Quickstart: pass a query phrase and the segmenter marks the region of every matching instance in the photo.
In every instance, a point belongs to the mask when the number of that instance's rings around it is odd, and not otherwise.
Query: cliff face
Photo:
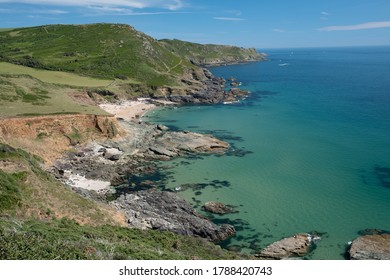
[[[0,119],[0,140],[15,147],[24,149],[43,158],[49,164],[71,146],[97,139],[112,138],[125,133],[117,123],[114,117],[90,115],[56,115],[54,116],[49,116],[22,118],[14,118]]]

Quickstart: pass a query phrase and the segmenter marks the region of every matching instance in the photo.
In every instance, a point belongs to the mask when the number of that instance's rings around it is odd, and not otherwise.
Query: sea
[[[211,134],[230,143],[231,147],[225,155],[192,156],[161,163],[165,176],[164,187],[176,192],[188,201],[201,213],[219,224],[228,223],[233,224],[237,231],[236,236],[219,245],[229,249],[253,254],[273,242],[302,232],[319,234],[322,238],[305,258],[321,260],[335,260],[347,258],[348,243],[371,229],[390,230],[390,46],[374,47],[311,48],[258,50],[268,54],[267,61],[209,68],[213,74],[227,79],[234,76],[241,84],[241,88],[250,91],[250,95],[237,103],[230,104],[166,107],[153,111],[145,117],[147,121],[166,125],[172,129],[192,131]],[[234,207],[235,213],[223,215],[213,215],[203,211],[202,206],[209,201],[218,201]]]

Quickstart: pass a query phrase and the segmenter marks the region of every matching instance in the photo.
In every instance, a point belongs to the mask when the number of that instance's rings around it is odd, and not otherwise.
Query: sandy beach
[[[124,101],[120,104],[100,104],[99,106],[104,110],[114,115],[118,118],[122,118],[123,120],[128,121],[135,120],[140,118],[149,111],[157,107],[156,105],[152,104],[146,99],[140,99],[136,101]]]
[[[88,179],[83,176],[81,176],[78,174],[71,174],[67,180],[67,184],[74,187],[81,188],[89,190],[93,190],[97,192],[100,192],[109,190],[110,186],[110,182],[106,181],[98,180],[94,180]]]

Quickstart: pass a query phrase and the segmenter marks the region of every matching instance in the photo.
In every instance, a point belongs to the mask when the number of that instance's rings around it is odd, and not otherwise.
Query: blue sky
[[[175,38],[194,42],[226,44],[258,48],[289,47],[352,46],[361,45],[390,45],[390,0],[328,0],[324,1],[306,0],[113,0],[109,1],[101,0],[0,0],[1,27],[6,28],[11,27],[32,26],[50,24],[78,24],[102,22],[119,23],[126,23],[147,34],[158,39],[165,38]]]

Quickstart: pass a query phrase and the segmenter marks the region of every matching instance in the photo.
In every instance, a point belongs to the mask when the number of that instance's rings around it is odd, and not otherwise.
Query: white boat
[[[281,66],[288,66],[290,64],[288,63],[284,63],[280,64],[277,65]]]

